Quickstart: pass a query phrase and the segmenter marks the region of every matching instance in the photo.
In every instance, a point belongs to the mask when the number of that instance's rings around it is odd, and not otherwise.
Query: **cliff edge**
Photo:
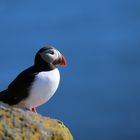
[[[0,102],[0,140],[73,140],[73,138],[69,130],[68,129],[61,121],[54,119],[44,117],[36,113],[26,110],[9,106]]]

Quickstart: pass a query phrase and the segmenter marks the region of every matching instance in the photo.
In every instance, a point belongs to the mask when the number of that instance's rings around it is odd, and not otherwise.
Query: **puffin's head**
[[[37,53],[35,57],[35,64],[46,63],[47,65],[58,66],[66,66],[66,60],[64,56],[55,48],[49,45],[48,46],[41,48]]]

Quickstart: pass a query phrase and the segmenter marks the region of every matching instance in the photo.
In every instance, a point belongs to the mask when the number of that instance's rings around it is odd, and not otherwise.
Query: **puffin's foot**
[[[31,110],[35,113],[37,113],[36,108],[34,106]]]

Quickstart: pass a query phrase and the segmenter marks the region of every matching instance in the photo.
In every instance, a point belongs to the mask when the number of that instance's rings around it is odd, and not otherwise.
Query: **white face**
[[[49,49],[45,51],[40,53],[41,56],[44,61],[50,63],[51,64],[56,60],[58,60],[61,56],[60,52],[58,50],[54,49]]]

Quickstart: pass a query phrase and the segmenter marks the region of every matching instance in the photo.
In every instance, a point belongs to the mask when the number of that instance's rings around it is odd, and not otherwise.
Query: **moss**
[[[0,140],[73,140],[73,138],[69,130],[62,122],[55,119],[47,118],[33,112],[17,108],[11,107],[2,103],[0,105]]]

